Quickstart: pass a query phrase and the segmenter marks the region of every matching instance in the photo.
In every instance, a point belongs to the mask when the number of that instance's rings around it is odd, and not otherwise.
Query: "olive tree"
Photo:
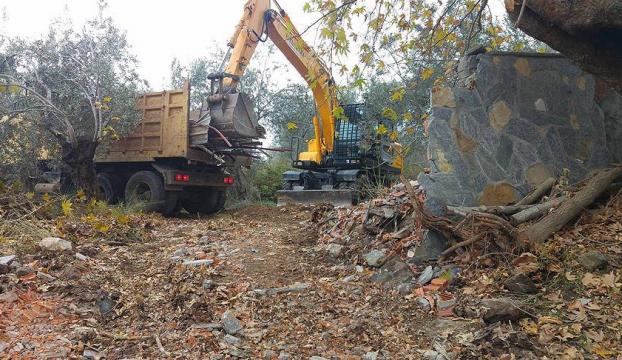
[[[53,136],[60,146],[61,159],[68,171],[75,186],[84,190],[90,195],[95,195],[95,178],[94,159],[98,146],[127,132],[137,123],[138,119],[135,109],[135,100],[139,92],[145,89],[146,83],[140,79],[136,70],[137,61],[131,52],[125,33],[117,28],[110,17],[103,16],[104,5],[100,5],[100,14],[85,24],[80,30],[74,30],[68,21],[58,22],[50,26],[49,32],[40,39],[30,41],[17,38],[4,40],[3,50],[5,61],[0,73],[0,105],[0,116],[19,116],[33,122]]]

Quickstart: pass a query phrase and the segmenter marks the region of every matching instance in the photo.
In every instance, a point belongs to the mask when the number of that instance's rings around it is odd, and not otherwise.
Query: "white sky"
[[[112,16],[117,26],[127,31],[128,40],[140,62],[140,72],[154,90],[166,89],[168,85],[171,61],[177,56],[184,65],[193,59],[207,54],[210,46],[226,44],[242,14],[245,0],[107,0],[109,6],[107,13]],[[97,14],[97,0],[0,0],[0,15],[4,14],[5,19],[0,19],[0,31],[7,35],[35,38],[46,32],[53,19],[67,14],[77,27]],[[305,0],[279,0],[280,4],[289,14],[297,28],[301,31],[317,19],[318,14],[308,14],[301,11]],[[295,71],[275,74],[280,81],[293,80],[303,82]],[[490,4],[493,12],[498,14],[503,11],[503,0],[492,0]],[[303,36],[313,46],[315,31],[311,31]],[[276,52],[275,61],[286,62],[284,57]]]
[[[152,0],[107,0],[109,6],[107,12],[114,20],[116,25],[127,32],[128,39],[140,62],[140,72],[154,90],[160,90],[168,87],[171,60],[176,56],[184,64],[196,58],[207,54],[210,46],[226,44],[241,16],[245,0],[178,0],[174,1]],[[5,20],[0,22],[0,30],[7,35],[36,38],[45,33],[53,19],[63,15],[68,15],[76,27],[80,25],[97,14],[97,0],[0,0],[0,12],[5,13]],[[306,14],[302,10],[303,0],[279,0],[280,5],[289,13],[296,25],[301,31],[314,21],[317,15]],[[292,71],[287,74],[277,74],[285,79],[297,79],[298,75]],[[277,60],[285,62],[283,55],[277,54]]]

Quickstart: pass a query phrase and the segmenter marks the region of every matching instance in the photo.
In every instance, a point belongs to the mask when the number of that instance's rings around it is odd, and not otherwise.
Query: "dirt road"
[[[19,280],[18,287],[2,294],[15,296],[0,302],[3,317],[0,346],[9,357],[58,358],[198,358],[306,359],[312,356],[346,359],[421,358],[418,350],[431,348],[431,340],[439,321],[419,310],[414,302],[368,280],[370,271],[350,263],[338,263],[317,246],[309,209],[277,208],[256,205],[221,213],[211,218],[155,219],[152,227],[153,241],[123,245],[101,243],[81,244],[76,250],[89,258],[76,259],[75,254],[43,255],[33,258],[32,267],[40,267],[35,276]]]

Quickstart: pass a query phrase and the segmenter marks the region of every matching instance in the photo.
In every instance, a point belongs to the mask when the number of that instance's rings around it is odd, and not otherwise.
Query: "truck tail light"
[[[186,174],[175,174],[175,181],[182,182],[189,182],[190,178],[190,176]]]
[[[233,185],[234,183],[235,182],[233,177],[225,177],[223,180],[225,184]]]

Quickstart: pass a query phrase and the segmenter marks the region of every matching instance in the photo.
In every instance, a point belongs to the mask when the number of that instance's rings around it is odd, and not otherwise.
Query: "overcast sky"
[[[107,0],[109,6],[108,13],[119,27],[127,31],[127,35],[135,53],[140,61],[140,71],[142,76],[147,79],[154,90],[161,90],[168,87],[171,61],[177,56],[184,65],[195,58],[208,54],[210,46],[226,44],[242,14],[244,4],[246,0]],[[71,18],[75,26],[79,26],[97,14],[97,0],[0,0],[0,7],[4,20],[0,22],[0,32],[13,36],[36,38],[45,33],[53,19],[67,15]],[[302,11],[304,0],[279,0],[280,4],[289,14],[297,28],[301,31],[317,19],[318,14],[307,14]],[[284,82],[288,80],[302,81],[294,71],[274,75]],[[500,14],[503,10],[503,0],[491,0],[492,13]],[[313,46],[314,31],[310,31],[303,36]],[[277,53],[274,60],[285,62],[284,56]]]
[[[127,31],[128,38],[140,62],[140,71],[142,76],[147,79],[154,90],[160,90],[168,87],[171,60],[177,56],[184,64],[197,57],[207,54],[210,46],[226,44],[242,14],[245,0],[178,0],[174,1],[152,0],[108,0],[108,14],[112,16],[118,27]],[[87,19],[91,18],[97,14],[97,0],[0,0],[0,9],[4,14],[5,21],[1,22],[0,29],[5,35],[36,38],[47,31],[49,25],[54,18],[65,15],[70,16],[75,26],[79,26]],[[286,9],[299,29],[303,29],[315,20],[315,15],[306,14],[302,10],[303,0],[279,0],[280,4]],[[297,76],[294,71],[282,76],[296,80]],[[276,54],[277,60],[284,61],[281,54]]]

